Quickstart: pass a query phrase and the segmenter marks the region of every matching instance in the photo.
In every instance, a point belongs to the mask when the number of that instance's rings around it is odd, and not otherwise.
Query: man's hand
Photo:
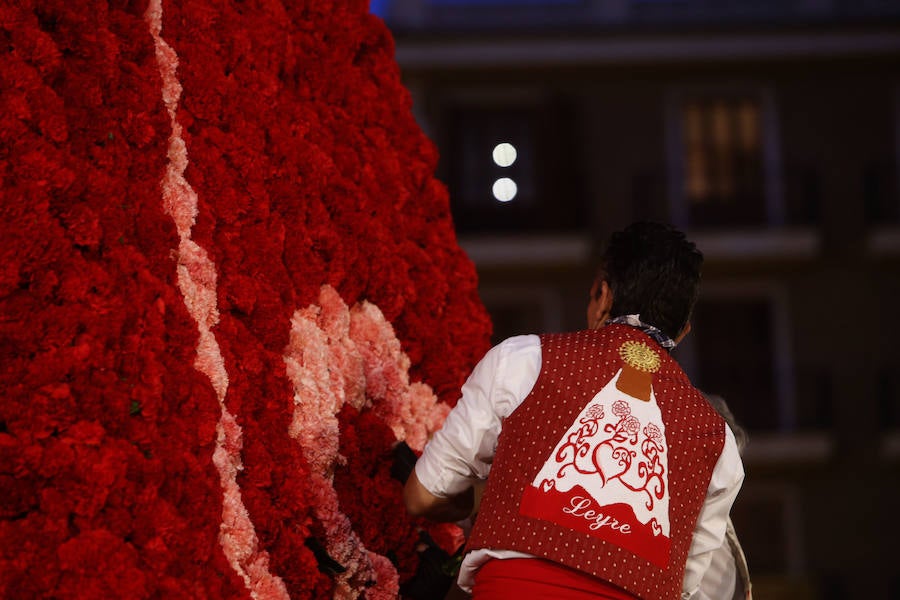
[[[436,496],[427,490],[420,482],[413,469],[404,487],[404,499],[408,512],[414,516],[421,516],[437,522],[456,522],[467,518],[473,512],[475,496],[474,488],[470,487],[465,491],[455,496],[445,498]]]

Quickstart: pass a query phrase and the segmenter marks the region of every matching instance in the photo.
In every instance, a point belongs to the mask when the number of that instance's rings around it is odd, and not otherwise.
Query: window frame
[[[784,571],[776,573],[765,573],[769,577],[778,577],[799,578],[806,572],[807,552],[804,541],[805,515],[803,507],[803,492],[797,484],[788,482],[770,482],[744,486],[736,503],[773,502],[781,507],[783,527],[777,529],[783,534],[784,561]],[[739,540],[747,540],[752,535],[741,527],[741,523],[735,523],[736,529]],[[748,545],[744,545],[744,550],[749,551]]]
[[[439,115],[441,160],[438,166],[438,176],[445,182],[451,195],[451,205],[459,234],[463,236],[506,235],[549,236],[581,236],[591,206],[583,192],[564,194],[572,203],[568,212],[555,211],[559,218],[550,226],[535,226],[522,214],[526,207],[532,211],[546,214],[549,210],[548,199],[568,185],[577,190],[584,188],[581,166],[576,160],[570,161],[566,171],[544,159],[549,156],[558,161],[559,154],[554,148],[564,143],[567,139],[555,129],[549,137],[545,120],[533,120],[528,126],[535,126],[533,145],[529,149],[533,162],[526,182],[510,175],[518,186],[518,196],[509,203],[496,203],[483,215],[482,228],[472,228],[472,215],[479,212],[477,197],[466,193],[467,182],[459,177],[455,167],[462,166],[453,162],[459,154],[453,140],[451,115],[455,111],[477,113],[482,111],[489,112],[518,111],[537,115],[547,110],[554,118],[571,114],[559,107],[572,101],[570,94],[528,83],[513,82],[508,84],[480,84],[445,90],[436,101],[435,112]],[[490,198],[490,187],[484,187],[484,198]],[[515,165],[516,169],[523,169],[524,163]],[[498,227],[496,221],[502,221],[506,224]],[[520,153],[520,162],[527,158]],[[582,214],[583,218],[579,219],[573,215]]]
[[[665,128],[667,167],[667,187],[668,203],[672,222],[681,228],[695,228],[706,229],[714,227],[704,224],[691,223],[690,205],[685,192],[686,171],[685,134],[683,123],[683,109],[687,101],[696,98],[709,98],[718,95],[730,98],[743,96],[757,100],[760,107],[762,166],[762,184],[765,221],[764,225],[770,227],[783,227],[786,222],[786,211],[783,188],[781,155],[777,108],[774,89],[771,85],[740,83],[726,84],[702,84],[671,87],[665,94]],[[746,225],[756,227],[755,223]]]
[[[770,334],[773,346],[770,353],[775,405],[778,410],[777,420],[774,428],[763,433],[792,434],[797,430],[797,416],[796,383],[794,375],[794,355],[792,347],[791,324],[787,289],[784,284],[774,281],[726,281],[703,283],[702,299],[717,302],[727,302],[731,300],[761,300],[770,304],[772,317]],[[688,334],[679,346],[677,358],[683,368],[691,377],[695,382],[701,365],[693,335]],[[717,390],[707,390],[711,393],[717,393]]]

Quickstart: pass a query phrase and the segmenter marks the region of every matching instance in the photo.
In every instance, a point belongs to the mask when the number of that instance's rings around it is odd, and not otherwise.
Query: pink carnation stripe
[[[212,329],[218,322],[216,269],[207,252],[191,239],[191,231],[197,215],[197,195],[183,175],[188,163],[187,148],[182,136],[182,127],[176,117],[182,87],[176,76],[178,56],[161,36],[162,24],[162,0],[151,0],[144,16],[154,41],[156,57],[162,80],[162,98],[170,118],[172,132],[169,139],[167,168],[161,182],[163,209],[174,221],[179,237],[177,274],[178,286],[190,315],[197,322],[199,337],[195,368],[209,378],[219,401],[221,413],[217,426],[217,438],[213,461],[219,473],[223,492],[223,512],[219,541],[231,566],[243,579],[252,598],[265,599],[289,599],[284,580],[270,573],[268,553],[260,550],[254,528],[242,500],[236,477],[241,467],[242,431],[224,403],[228,387],[228,376],[220,349]]]
[[[371,401],[376,414],[392,429],[398,441],[404,441],[413,449],[421,452],[429,436],[441,426],[450,409],[445,403],[440,403],[428,384],[419,382],[409,383],[410,360],[402,351],[400,343],[391,325],[376,305],[364,301],[351,310],[350,335],[363,360],[363,368],[366,378],[366,395]]]
[[[369,599],[396,598],[399,590],[398,574],[389,559],[365,548],[348,519],[341,511],[333,482],[334,469],[347,459],[339,454],[339,425],[337,415],[345,402],[359,409],[370,408],[390,427],[398,441],[406,441],[413,449],[421,450],[430,435],[441,426],[450,408],[439,402],[429,386],[423,383],[410,383],[408,371],[410,364],[390,324],[375,304],[363,302],[349,309],[333,287],[326,285],[320,289],[319,304],[296,311],[291,322],[290,340],[284,356],[287,374],[293,385],[295,407],[288,434],[299,443],[310,466],[311,475],[307,483],[316,515],[325,530],[327,552],[347,570],[336,578],[335,598],[357,598],[361,592]],[[367,588],[366,581],[374,581],[375,585]]]
[[[370,555],[355,532],[349,519],[340,509],[338,496],[333,484],[333,476],[336,466],[346,460],[339,455],[339,425],[337,414],[347,398],[348,388],[362,390],[361,382],[355,385],[346,385],[347,373],[360,372],[347,366],[359,362],[348,342],[347,307],[333,289],[322,287],[319,305],[296,311],[291,321],[291,332],[284,358],[287,374],[293,385],[295,408],[288,432],[291,437],[297,440],[310,466],[310,475],[307,485],[315,515],[324,529],[328,554],[347,569],[335,579],[334,599],[356,599],[365,589],[367,597],[396,597],[399,590],[399,576],[391,564],[387,574],[381,568],[377,575]],[[375,581],[375,586],[366,589],[365,581]],[[337,353],[344,360],[336,360]]]

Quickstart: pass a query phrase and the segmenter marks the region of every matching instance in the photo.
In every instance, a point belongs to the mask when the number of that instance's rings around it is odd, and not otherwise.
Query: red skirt
[[[515,558],[511,559],[493,559],[484,564],[475,574],[473,590],[473,600],[530,600],[534,599],[587,600],[605,599],[614,600],[636,600],[636,596],[593,576],[550,561],[534,558]]]

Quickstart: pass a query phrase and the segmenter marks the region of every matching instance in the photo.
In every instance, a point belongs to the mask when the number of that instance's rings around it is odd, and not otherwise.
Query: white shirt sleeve
[[[744,594],[738,594],[738,567],[736,554],[731,545],[731,539],[737,540],[733,529],[730,525],[726,530],[726,538],[722,546],[715,551],[708,569],[703,575],[698,591],[692,600],[735,600],[739,598],[743,600]],[[744,588],[742,583],[740,590]]]
[[[688,554],[683,581],[682,600],[698,599],[701,580],[709,567],[716,551],[720,549],[725,541],[725,533],[731,507],[740,489],[745,474],[732,429],[726,425],[726,431],[724,447],[712,474],[705,502],[699,515]]]
[[[503,420],[513,412],[530,392],[540,371],[541,357],[539,336],[534,335],[511,337],[491,349],[477,365],[462,388],[461,398],[446,419],[442,427],[427,444],[415,467],[417,477],[422,485],[435,496],[446,497],[463,492],[477,480],[486,479],[490,470]]]

